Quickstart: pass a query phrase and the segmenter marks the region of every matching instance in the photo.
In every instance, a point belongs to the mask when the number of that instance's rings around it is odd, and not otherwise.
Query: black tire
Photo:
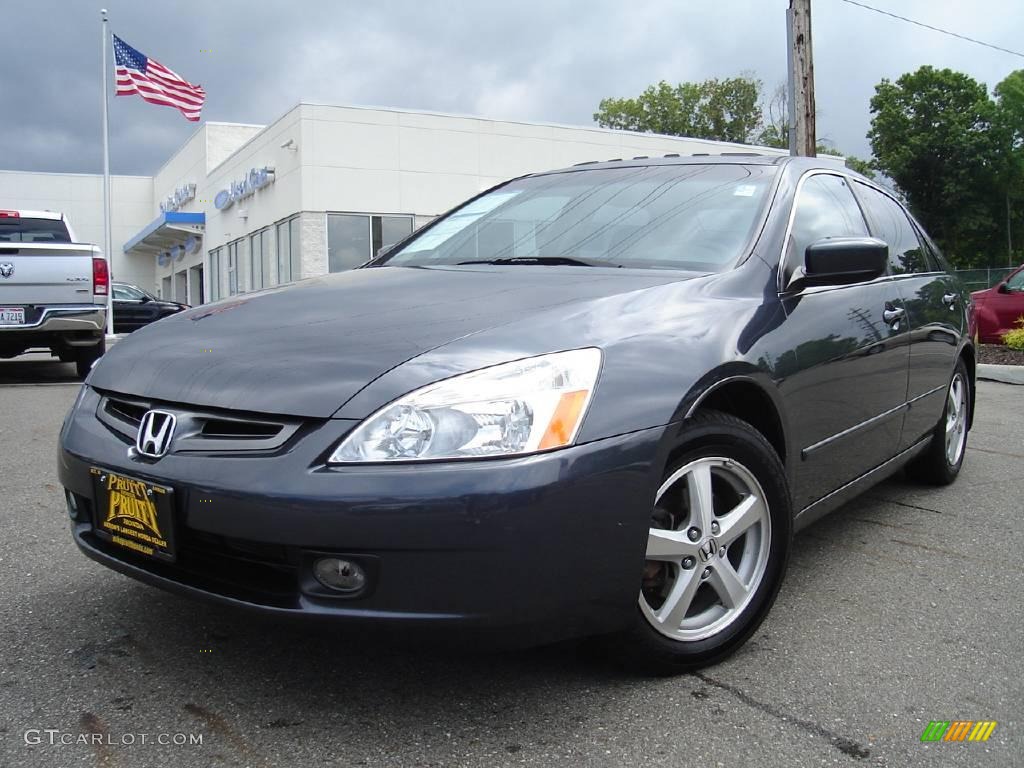
[[[687,641],[667,637],[653,627],[638,604],[634,626],[628,631],[606,639],[612,650],[630,666],[645,673],[662,674],[677,674],[716,663],[734,652],[754,633],[769,611],[779,591],[787,565],[792,537],[792,502],[784,467],[778,455],[766,439],[748,423],[718,411],[705,411],[688,420],[679,435],[679,446],[663,476],[666,480],[679,468],[697,459],[711,457],[731,459],[744,467],[755,477],[764,493],[770,521],[769,551],[764,573],[750,600],[731,623],[716,634],[701,640]]]
[[[929,445],[920,455],[907,465],[906,472],[909,477],[922,483],[940,486],[952,484],[956,480],[963,465],[967,447],[969,415],[973,406],[969,375],[962,357],[957,362],[947,388],[942,416],[934,429]],[[963,418],[965,419],[963,441],[963,447],[956,462],[950,462],[946,449],[946,424],[949,412],[950,392],[958,377],[962,383],[965,400]]]
[[[105,339],[101,339],[99,343],[90,347],[80,348],[77,352],[75,361],[77,377],[84,380],[90,371],[93,363],[101,357],[105,352]]]

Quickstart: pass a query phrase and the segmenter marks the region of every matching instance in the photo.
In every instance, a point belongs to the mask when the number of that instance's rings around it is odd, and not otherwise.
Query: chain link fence
[[[954,274],[963,282],[970,291],[984,290],[992,287],[997,284],[1011,272],[1016,268],[1004,268],[989,268],[958,270],[954,270]]]

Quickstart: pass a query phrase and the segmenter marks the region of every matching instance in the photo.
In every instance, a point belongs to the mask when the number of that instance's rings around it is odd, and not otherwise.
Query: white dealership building
[[[757,152],[783,155],[779,150],[605,129],[507,121],[404,110],[300,103],[268,126],[206,122],[151,176],[112,176],[113,279],[134,283],[167,298],[197,304],[229,295],[353,267],[466,198],[513,176],[587,161],[646,156]],[[0,171],[0,208],[64,210],[81,241],[103,243],[102,175]]]

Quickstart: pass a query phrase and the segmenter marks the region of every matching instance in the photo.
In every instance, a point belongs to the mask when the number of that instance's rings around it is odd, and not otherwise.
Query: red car
[[[993,288],[972,293],[975,309],[977,326],[980,342],[1002,344],[1002,335],[1015,327],[1018,318],[1024,316],[1024,264]]]

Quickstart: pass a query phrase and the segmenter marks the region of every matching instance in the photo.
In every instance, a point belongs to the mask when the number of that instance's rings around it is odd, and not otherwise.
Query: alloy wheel
[[[948,391],[945,428],[945,438],[946,458],[948,463],[952,468],[958,465],[964,449],[966,438],[967,408],[966,381],[958,371],[953,378]]]
[[[750,603],[764,575],[770,554],[771,522],[766,496],[754,475],[737,461],[723,457],[703,457],[687,463],[671,474],[658,490],[648,538],[643,584],[639,598],[640,611],[655,630],[677,641],[705,640],[729,627]]]

